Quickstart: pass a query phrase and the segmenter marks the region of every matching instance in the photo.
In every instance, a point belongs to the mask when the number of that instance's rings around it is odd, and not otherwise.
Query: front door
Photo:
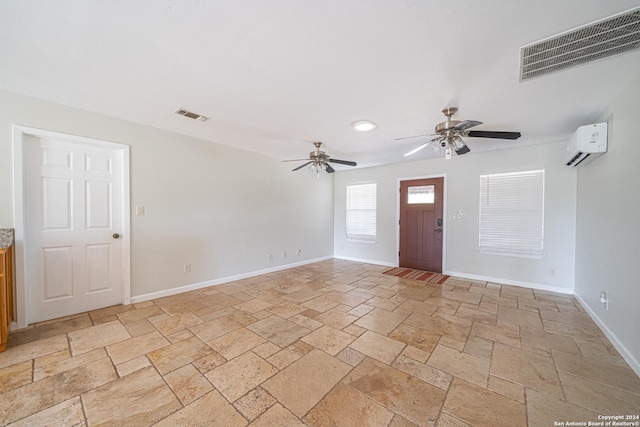
[[[401,181],[400,186],[400,247],[399,266],[441,273],[442,269],[443,217],[443,191],[444,179],[440,177],[407,181]]]
[[[29,136],[25,144],[25,226],[27,272],[28,324],[122,303],[122,223],[123,190],[122,177],[123,159],[119,150],[101,146]]]

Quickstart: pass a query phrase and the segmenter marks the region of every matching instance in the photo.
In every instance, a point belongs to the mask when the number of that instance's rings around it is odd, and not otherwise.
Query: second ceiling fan
[[[284,160],[284,162],[301,161],[305,161],[307,162],[293,169],[292,171],[296,171],[310,165],[311,169],[319,175],[320,171],[325,171],[328,173],[334,173],[335,171],[329,162],[351,166],[356,166],[357,162],[336,159],[332,158],[323,151],[319,150],[323,142],[313,142],[317,150],[310,152],[309,157],[310,158],[304,159]]]
[[[521,132],[491,131],[475,131],[470,129],[483,123],[479,121],[469,120],[462,121],[456,120],[452,120],[452,116],[458,111],[458,107],[449,107],[442,110],[442,114],[448,119],[436,125],[434,134],[397,138],[396,140],[429,136],[433,138],[405,154],[405,156],[411,155],[421,150],[431,144],[434,151],[439,152],[445,149],[446,158],[449,159],[453,150],[459,155],[470,152],[469,147],[464,143],[463,137],[474,137],[513,140],[517,139],[521,136]]]

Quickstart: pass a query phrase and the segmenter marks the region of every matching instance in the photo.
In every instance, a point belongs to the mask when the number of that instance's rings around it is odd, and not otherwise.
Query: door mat
[[[450,276],[439,273],[413,269],[401,267],[397,267],[386,270],[381,273],[385,274],[405,278],[426,282],[439,284],[443,284]]]

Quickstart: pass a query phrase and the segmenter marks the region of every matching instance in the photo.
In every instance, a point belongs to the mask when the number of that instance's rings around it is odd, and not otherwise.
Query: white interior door
[[[123,159],[120,150],[94,145],[30,136],[25,141],[25,227],[27,271],[26,276],[28,315],[28,324],[117,304],[122,303],[122,260],[123,246],[121,237],[123,221],[122,215],[123,197],[122,177]]]

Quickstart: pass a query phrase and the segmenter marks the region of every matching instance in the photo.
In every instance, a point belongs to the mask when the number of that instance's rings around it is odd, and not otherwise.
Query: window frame
[[[345,226],[345,232],[346,240],[350,241],[370,243],[375,243],[377,240],[377,182],[368,182],[364,183],[350,184],[346,185]],[[369,187],[368,200],[364,199],[353,200],[354,195],[352,191],[360,190],[362,195],[363,190],[366,194],[367,188],[365,187]],[[365,220],[365,224],[358,224],[356,210],[364,210],[373,211],[373,213],[360,212],[360,221]],[[368,202],[369,207],[361,208],[355,208],[351,207],[354,202],[367,205]],[[371,186],[373,190],[371,198]]]
[[[478,251],[485,254],[541,259],[544,255],[545,168],[512,172],[480,174],[479,181],[480,186],[479,203],[478,238]],[[524,191],[528,196],[522,197]],[[492,186],[490,180],[494,181]],[[506,221],[506,228],[503,227]]]

